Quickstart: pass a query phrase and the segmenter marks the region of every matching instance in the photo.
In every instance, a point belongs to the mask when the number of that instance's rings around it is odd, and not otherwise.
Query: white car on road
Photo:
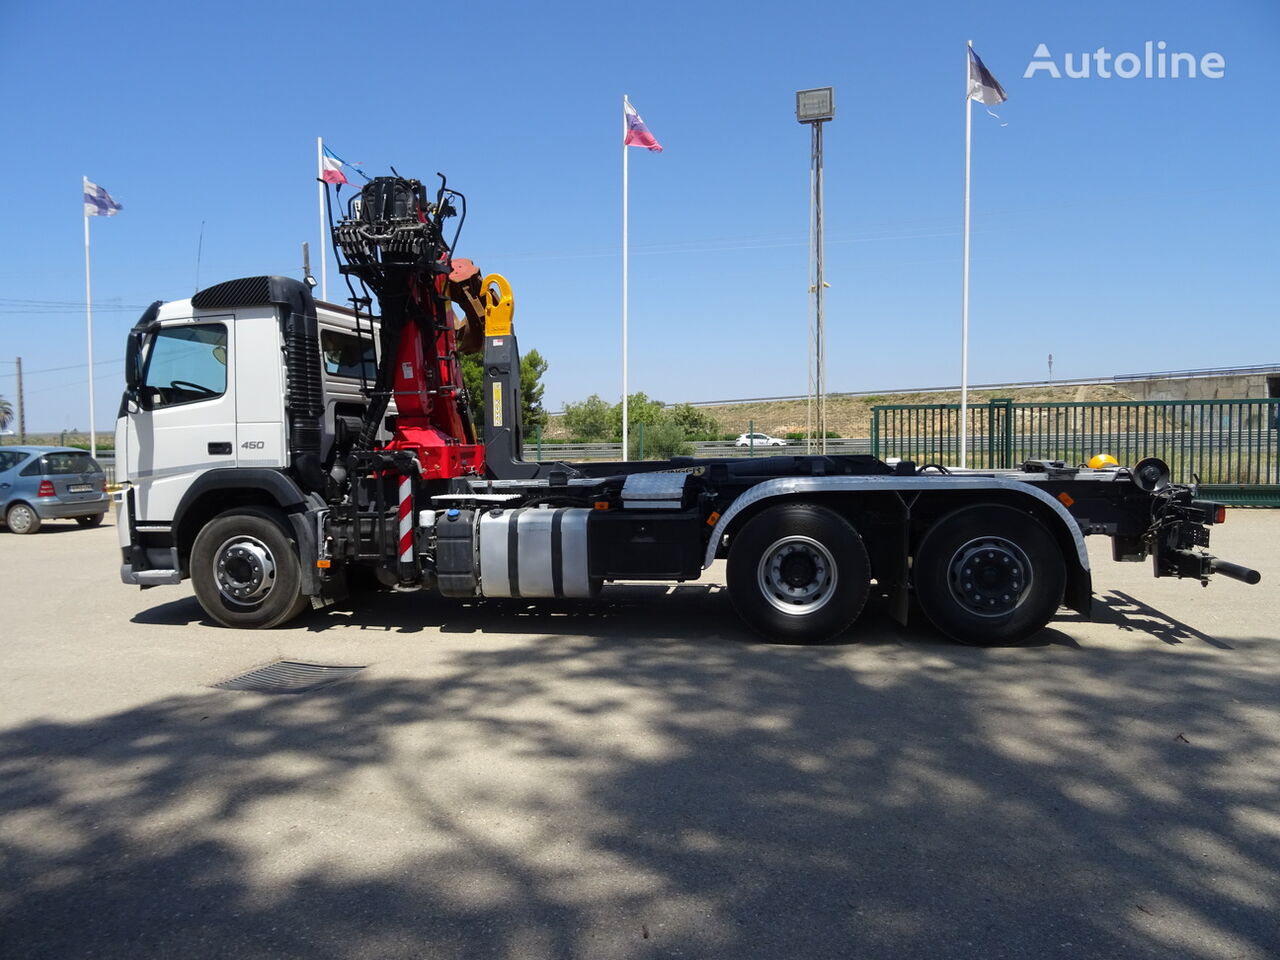
[[[737,438],[736,442],[736,446],[742,447],[751,446],[785,446],[787,442],[785,439],[772,437],[763,433],[744,433]]]

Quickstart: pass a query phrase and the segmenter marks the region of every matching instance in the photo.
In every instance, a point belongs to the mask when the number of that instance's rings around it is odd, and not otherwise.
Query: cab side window
[[[197,324],[160,329],[151,339],[147,353],[142,393],[144,404],[151,409],[212,399],[225,393],[227,381],[227,330],[224,324]]]
[[[372,381],[376,379],[377,367],[373,339],[345,334],[329,330],[322,330],[320,336],[325,371],[328,375]]]

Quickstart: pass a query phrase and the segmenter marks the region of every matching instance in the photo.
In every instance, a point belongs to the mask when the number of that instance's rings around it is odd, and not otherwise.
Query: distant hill
[[[775,435],[804,431],[806,427],[806,404],[803,399],[705,406],[698,408],[715,417],[723,434],[747,432],[749,422],[754,421],[755,430]],[[876,396],[844,397],[828,398],[828,428],[843,437],[866,438],[870,432],[871,408],[876,405],[959,403],[959,391],[933,393],[887,394]],[[1008,397],[1020,402],[1129,401],[1135,397],[1111,385],[1072,386],[970,391],[970,403],[984,403],[991,399]],[[62,445],[88,448],[88,433],[68,430],[65,436],[61,433],[28,433],[27,445]],[[545,439],[568,439],[558,416],[553,414],[544,432]],[[114,437],[110,432],[100,432],[97,439],[99,451],[111,449]],[[19,443],[16,436],[2,437],[5,446]]]

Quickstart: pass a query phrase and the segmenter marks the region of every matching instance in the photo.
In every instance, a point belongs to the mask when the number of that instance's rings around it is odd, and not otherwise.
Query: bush
[[[718,439],[720,435],[720,426],[718,421],[706,411],[686,403],[667,408],[667,413],[673,421],[683,428],[686,439],[701,441]]]
[[[673,418],[666,415],[656,422],[645,424],[643,432],[643,454],[645,459],[668,459],[672,457],[692,454],[693,448],[686,436],[684,428]],[[641,438],[640,431],[634,428],[630,431],[628,459],[641,459],[640,442]]]

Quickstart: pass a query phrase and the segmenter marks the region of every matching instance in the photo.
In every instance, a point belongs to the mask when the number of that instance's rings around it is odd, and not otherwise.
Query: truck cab
[[[195,526],[213,511],[247,499],[246,489],[260,488],[264,505],[289,510],[323,487],[322,467],[358,427],[368,402],[363,393],[378,367],[376,326],[370,317],[341,306],[314,300],[305,284],[281,277],[260,277],[217,285],[184,300],[152,304],[131,331],[127,348],[127,385],[116,424],[116,452],[126,480],[119,527],[124,582],[146,585],[178,582],[184,574]]]

